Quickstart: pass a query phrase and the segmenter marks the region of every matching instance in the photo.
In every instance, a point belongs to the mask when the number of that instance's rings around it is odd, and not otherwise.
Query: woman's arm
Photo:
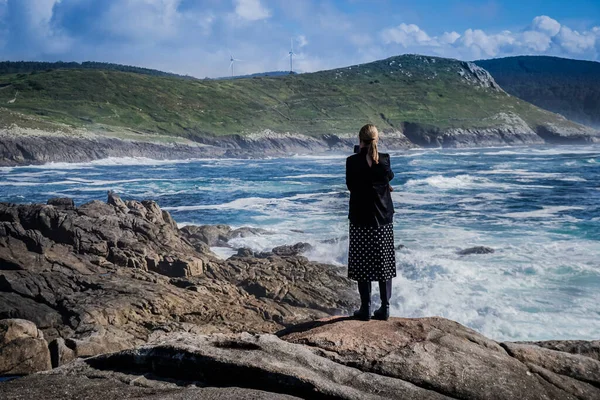
[[[390,154],[386,155],[386,159],[385,164],[384,164],[388,181],[392,181],[394,177],[394,173],[391,168],[391,163],[389,155]]]
[[[352,169],[352,163],[350,162],[350,158],[349,156],[346,160],[346,185],[349,191],[352,191],[354,187],[354,175]]]

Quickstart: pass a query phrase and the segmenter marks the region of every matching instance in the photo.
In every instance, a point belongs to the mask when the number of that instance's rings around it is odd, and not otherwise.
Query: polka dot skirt
[[[383,281],[396,277],[396,268],[393,229],[393,224],[389,224],[378,227],[362,226],[358,226],[350,223],[349,242],[348,273],[348,278],[358,281]]]

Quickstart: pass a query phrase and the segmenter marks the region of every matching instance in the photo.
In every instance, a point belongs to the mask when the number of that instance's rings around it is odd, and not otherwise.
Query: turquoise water
[[[392,153],[392,163],[396,176],[393,195],[396,208],[395,223],[396,242],[407,247],[397,252],[398,277],[395,281],[392,313],[397,316],[442,316],[456,320],[498,340],[577,339],[600,339],[600,146],[573,147],[499,148],[455,150],[418,150]],[[19,202],[44,202],[51,196],[70,196],[79,204],[94,199],[105,200],[107,190],[114,190],[126,199],[153,199],[170,212],[179,224],[228,224],[234,227],[251,226],[268,229],[272,234],[233,240],[234,245],[266,250],[278,245],[306,241],[315,245],[308,258],[343,265],[347,256],[347,193],[344,182],[345,154],[319,157],[300,156],[259,160],[198,160],[167,162],[142,159],[110,159],[82,164],[58,164],[0,169],[0,201]],[[463,256],[456,255],[457,250],[483,244],[497,249],[494,254]],[[225,257],[232,252],[226,249],[214,249]]]

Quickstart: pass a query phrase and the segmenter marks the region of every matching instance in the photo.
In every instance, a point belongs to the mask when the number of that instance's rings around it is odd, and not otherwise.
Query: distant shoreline
[[[269,157],[285,157],[296,154],[301,155],[343,153],[351,153],[356,140],[355,136],[347,135],[341,136],[329,134],[314,136],[294,134],[280,134],[268,131],[246,136],[236,135],[204,138],[201,143],[174,137],[172,142],[168,142],[169,137],[157,137],[161,140],[146,137],[138,141],[133,134],[126,137],[121,137],[90,133],[86,131],[76,131],[68,133],[28,130],[12,127],[11,129],[0,131],[0,167],[7,167],[37,165],[60,162],[73,163],[88,162],[110,158],[146,158],[158,160],[219,159],[223,158],[254,159]],[[512,147],[516,146],[570,144],[578,145],[600,143],[600,137],[589,135],[554,134],[546,137],[530,132],[520,134],[508,129],[454,130],[435,137],[423,127],[413,127],[411,133],[406,135],[400,132],[390,132],[382,135],[382,147],[383,151],[403,150],[421,148],[455,148]]]

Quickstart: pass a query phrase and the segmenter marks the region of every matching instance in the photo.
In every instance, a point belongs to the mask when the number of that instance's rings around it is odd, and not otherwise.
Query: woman
[[[354,317],[363,320],[370,320],[371,292],[371,281],[379,281],[381,306],[373,315],[374,319],[385,320],[389,319],[389,301],[391,297],[392,279],[396,276],[395,255],[393,233],[393,217],[394,211],[390,192],[393,191],[389,183],[395,177],[391,169],[389,154],[379,153],[377,145],[379,137],[377,128],[373,125],[369,124],[362,127],[359,133],[360,151],[346,159],[346,183],[350,193],[349,211],[350,229],[348,268],[348,277],[357,281],[361,302],[361,308],[354,313]]]

